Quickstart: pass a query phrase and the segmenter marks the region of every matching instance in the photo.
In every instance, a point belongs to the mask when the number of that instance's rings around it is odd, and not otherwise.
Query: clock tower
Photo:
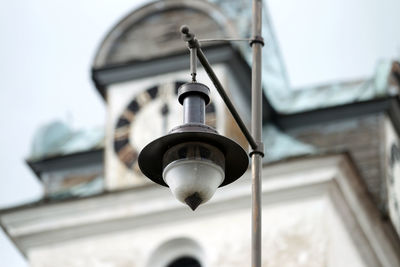
[[[107,113],[105,149],[105,186],[109,190],[142,185],[147,182],[138,167],[137,158],[140,151],[147,143],[169,132],[172,128],[181,124],[183,116],[182,109],[177,99],[177,88],[190,80],[189,65],[189,51],[180,37],[179,29],[182,24],[188,24],[200,39],[215,38],[238,37],[235,28],[223,14],[211,4],[203,1],[190,1],[172,0],[147,5],[126,17],[110,31],[102,43],[94,60],[93,79],[99,91],[107,103]],[[250,116],[250,70],[236,47],[224,42],[204,43],[203,48],[218,76],[248,123]],[[197,79],[211,88],[211,102],[206,111],[207,115],[206,123],[239,143],[246,149],[248,145],[230,114],[225,107],[204,70],[199,68]]]

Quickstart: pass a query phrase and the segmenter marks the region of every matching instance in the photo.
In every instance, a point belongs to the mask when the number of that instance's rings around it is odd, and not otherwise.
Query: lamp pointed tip
[[[194,211],[203,201],[199,193],[196,192],[186,198],[185,199],[185,203]]]

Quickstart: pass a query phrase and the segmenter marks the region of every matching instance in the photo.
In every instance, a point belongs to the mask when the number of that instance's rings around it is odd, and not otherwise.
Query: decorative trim
[[[104,149],[97,149],[95,150],[81,152],[65,155],[57,156],[49,158],[42,159],[37,161],[33,160],[26,160],[26,162],[40,180],[41,180],[41,173],[46,172],[53,171],[63,169],[74,168],[82,166],[86,166],[94,164],[102,164],[104,157]]]
[[[227,188],[220,188],[213,200],[194,214],[170,196],[169,190],[156,186],[150,186],[137,190],[133,193],[128,190],[82,200],[10,211],[0,212],[0,223],[21,251],[26,255],[30,249],[84,237],[140,228],[171,221],[182,220],[195,217],[210,216],[217,213],[241,210],[250,208],[250,172]],[[400,242],[394,231],[390,226],[390,222],[381,218],[378,211],[369,198],[366,188],[358,174],[351,159],[346,155],[335,155],[292,159],[284,162],[267,165],[263,167],[263,206],[299,199],[303,200],[318,197],[327,197],[333,203],[341,219],[348,226],[348,233],[355,242],[362,242],[363,246],[358,246],[363,255],[369,255],[371,262],[368,266],[373,266],[377,263],[382,266],[400,266],[400,256],[397,252],[400,248]],[[347,210],[346,215],[338,209]]]
[[[167,56],[149,60],[129,62],[125,64],[109,66],[102,68],[92,68],[92,79],[100,95],[106,100],[106,92],[109,85],[137,79],[144,78],[176,71],[187,69],[189,78],[189,59],[188,52],[173,54]],[[241,92],[249,104],[251,101],[251,69],[239,51],[230,44],[225,43],[204,47],[203,50],[211,64],[224,63],[229,69],[235,78],[239,88],[242,88]],[[263,93],[263,120],[266,121],[272,118],[276,112]]]
[[[273,119],[274,123],[283,130],[287,130],[316,124],[359,117],[377,113],[388,113],[399,134],[400,132],[400,110],[399,99],[396,97],[386,97],[384,98],[379,98],[361,102],[357,102],[343,105],[307,111],[291,114],[277,114]]]

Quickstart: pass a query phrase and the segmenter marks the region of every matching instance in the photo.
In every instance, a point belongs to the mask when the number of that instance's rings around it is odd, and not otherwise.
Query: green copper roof
[[[269,19],[267,1],[263,0],[263,37],[266,44],[263,49],[263,60],[262,64],[263,70],[263,86],[264,92],[270,102],[276,111],[283,114],[287,114],[327,107],[346,104],[375,98],[392,94],[390,86],[388,83],[392,67],[392,61],[383,61],[378,63],[374,76],[363,80],[347,82],[338,82],[327,85],[296,89],[290,88],[284,63],[279,50],[272,26]],[[210,0],[210,2],[217,4],[223,11],[235,24],[239,37],[247,38],[251,38],[252,1],[240,0],[235,1],[227,0]],[[251,49],[247,43],[234,43],[239,46],[250,65],[251,63]]]
[[[30,154],[29,159],[33,161],[41,159],[59,156],[97,149],[104,147],[104,131],[103,127],[89,129],[73,130],[65,123],[58,121],[54,121],[39,128],[34,137]]]

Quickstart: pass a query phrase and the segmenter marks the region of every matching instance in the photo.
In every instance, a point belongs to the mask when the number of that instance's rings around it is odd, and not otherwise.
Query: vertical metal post
[[[253,15],[252,30],[253,40],[251,44],[252,46],[252,123],[251,127],[252,135],[257,143],[262,147],[262,94],[261,77],[262,61],[261,57],[262,43],[261,31],[262,31],[261,15],[262,9],[262,0],[253,0],[253,5],[252,9]],[[251,153],[252,165],[252,267],[261,267],[262,257],[262,249],[261,244],[262,238],[262,224],[261,193],[262,157],[264,156],[259,152],[261,147]]]
[[[261,246],[262,236],[261,222],[262,224],[261,195],[262,157],[264,156],[262,138],[262,74],[262,55],[261,51],[264,43],[262,36],[262,0],[253,0],[253,7],[252,36],[251,44],[253,52],[252,65],[252,123],[251,136],[248,132],[245,126],[233,105],[229,99],[207,60],[200,48],[197,41],[187,26],[182,26],[181,31],[183,35],[183,39],[188,42],[188,45],[191,50],[191,73],[195,66],[193,58],[193,48],[197,48],[197,55],[200,62],[203,66],[216,87],[220,95],[228,107],[240,128],[245,135],[250,144],[252,149],[250,153],[252,161],[252,244],[251,248],[252,262],[252,267],[261,267],[262,257],[262,250]]]
[[[190,48],[190,69],[192,78],[192,82],[196,82],[197,68],[197,48]]]

